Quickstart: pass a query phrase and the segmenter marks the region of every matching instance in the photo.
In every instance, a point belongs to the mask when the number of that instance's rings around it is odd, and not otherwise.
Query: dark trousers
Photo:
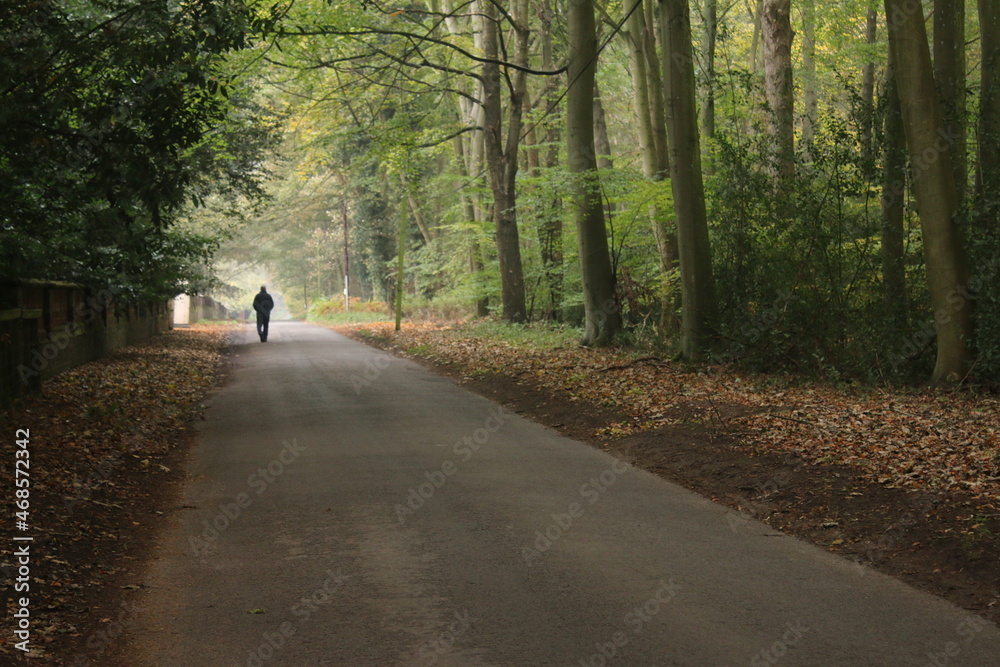
[[[257,312],[257,331],[262,340],[267,338],[268,334],[269,318],[270,317],[269,313],[265,313]]]

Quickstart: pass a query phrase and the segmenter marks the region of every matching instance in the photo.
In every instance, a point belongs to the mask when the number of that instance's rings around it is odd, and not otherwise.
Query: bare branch
[[[428,36],[423,36],[404,31],[369,28],[358,30],[344,30],[328,27],[314,30],[303,30],[282,32],[282,36],[325,36],[362,37],[374,35],[394,36],[428,42],[449,48],[475,62],[488,64],[492,64],[538,76],[555,76],[560,75],[567,71],[567,66],[563,66],[555,70],[544,71],[518,65],[498,59],[485,58],[474,54],[452,43],[445,40]],[[432,66],[428,62],[426,66]]]
[[[433,142],[415,145],[416,148],[431,148],[437,146],[465,133],[475,131],[480,131],[484,128],[480,126],[467,126],[451,133]]]

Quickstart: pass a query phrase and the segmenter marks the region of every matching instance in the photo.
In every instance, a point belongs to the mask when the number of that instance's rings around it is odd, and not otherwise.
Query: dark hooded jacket
[[[253,307],[255,311],[263,315],[269,315],[274,306],[273,300],[270,294],[269,294],[263,290],[256,295],[253,303]]]

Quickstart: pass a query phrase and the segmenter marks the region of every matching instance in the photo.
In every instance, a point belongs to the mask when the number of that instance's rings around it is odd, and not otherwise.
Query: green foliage
[[[438,293],[430,298],[417,295],[407,296],[404,300],[403,317],[409,320],[424,321],[456,321],[465,320],[474,315],[468,295],[457,291]]]
[[[261,76],[275,107],[297,121],[284,133],[284,162],[274,162],[273,205],[224,249],[229,259],[266,266],[283,288],[293,313],[319,312],[339,300],[343,287],[343,218],[347,218],[352,294],[389,303],[395,298],[397,250],[406,248],[404,309],[408,317],[464,318],[500,307],[500,276],[491,217],[493,201],[476,147],[477,62],[448,44],[475,53],[474,23],[463,7],[447,19],[417,4],[394,7],[344,1],[304,0],[293,5]],[[905,250],[906,304],[888,304],[881,272],[881,109],[863,99],[859,84],[862,68],[871,61],[879,83],[885,63],[884,29],[875,44],[865,43],[867,0],[835,0],[817,17],[816,75],[819,121],[813,144],[804,146],[800,135],[796,178],[778,187],[766,169],[768,136],[759,33],[754,28],[755,2],[721,6],[715,70],[710,82],[704,52],[699,49],[700,93],[714,86],[716,137],[702,141],[719,307],[718,356],[761,368],[881,381],[923,377],[933,354],[933,314],[928,311],[919,223],[914,211],[906,210]],[[604,203],[627,342],[669,350],[679,309],[679,269],[662,270],[651,219],[673,232],[671,183],[650,181],[641,175],[627,49],[614,37],[602,54],[599,79],[614,167],[601,168],[598,184]],[[566,168],[562,129],[564,79],[530,77],[517,185],[517,211],[527,304],[532,320],[582,321],[582,289],[570,195],[574,183]],[[968,213],[974,276],[981,276],[976,302],[979,320],[977,373],[996,378],[1000,367],[1000,271],[989,273],[999,240],[994,232],[996,213],[989,202],[974,201]],[[538,67],[544,37],[552,37],[553,63],[565,62],[564,26],[557,11],[548,35],[533,13],[531,67]],[[976,70],[976,38],[970,29],[970,71]],[[693,34],[704,40],[696,2]],[[410,223],[404,238],[397,238],[401,215]],[[795,39],[792,58],[799,63],[803,40]],[[606,10],[614,18],[622,8],[612,3]],[[973,86],[968,109],[978,108]]]
[[[386,321],[389,317],[389,310],[384,302],[376,301],[364,301],[357,297],[350,297],[349,310],[345,310],[343,296],[314,301],[309,310],[307,316],[307,321],[329,324],[342,324]]]
[[[272,139],[273,131],[232,80],[223,56],[247,47],[247,32],[264,27],[251,6],[238,0],[175,4],[114,0],[106,2],[4,3],[0,12],[0,106],[0,179],[8,185],[0,202],[0,250],[6,272],[22,277],[72,280],[92,285],[116,285],[125,295],[148,296],[174,295],[182,284],[199,280],[201,271],[190,272],[212,251],[215,241],[206,235],[170,232],[173,222],[190,206],[216,191],[238,196],[259,197],[260,162]]]
[[[384,317],[388,315],[390,311],[386,304],[380,301],[364,301],[358,297],[350,297],[349,304],[345,305],[343,296],[328,299],[315,301],[309,309],[309,319],[321,319],[335,315],[347,313],[354,313],[375,314]]]
[[[757,167],[764,162],[765,134],[750,139],[724,134],[718,136],[716,162],[718,169],[709,187],[714,257],[721,312],[721,357],[741,361],[757,368],[794,370],[836,379],[844,376],[880,379],[926,361],[904,350],[908,331],[887,320],[881,279],[879,190],[869,183],[862,160],[858,127],[831,116],[820,129],[807,155],[800,154],[795,181],[776,191],[773,177]],[[907,254],[908,266],[921,266],[920,244],[913,238]],[[920,281],[912,281],[915,297],[907,309],[919,320]],[[782,217],[788,209],[784,197],[792,199],[793,218]]]
[[[499,342],[527,350],[550,350],[577,347],[582,336],[582,328],[549,322],[539,322],[528,324],[516,324],[506,323],[496,319],[488,319],[467,323],[456,333],[464,338],[479,339],[494,343]]]
[[[968,293],[968,300],[976,309],[977,323],[976,336],[977,362],[973,371],[975,377],[987,380],[995,385],[1000,382],[1000,252],[1000,227],[997,223],[997,193],[991,193],[980,201],[975,223],[969,231],[970,240],[972,273]]]
[[[677,273],[664,275],[653,230],[654,216],[657,224],[663,224],[667,233],[675,233],[672,186],[669,180],[650,181],[634,170],[614,169],[602,178],[602,187],[613,210],[607,217],[612,258],[618,280],[618,296],[624,324],[636,327],[654,326],[658,328],[664,317],[663,305],[679,297],[679,283]]]

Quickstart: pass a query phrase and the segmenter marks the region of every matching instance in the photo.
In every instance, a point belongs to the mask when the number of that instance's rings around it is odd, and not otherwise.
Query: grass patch
[[[359,328],[356,332],[358,336],[364,339],[378,340],[384,338],[376,333],[369,329],[363,328]]]
[[[493,320],[481,320],[467,323],[456,329],[458,335],[501,341],[520,348],[542,350],[576,347],[583,335],[580,328],[551,323],[512,324]]]
[[[349,311],[320,315],[310,314],[308,322],[324,325],[353,324],[364,323],[385,322],[389,321],[389,316],[384,313],[376,313],[360,311]]]
[[[243,326],[245,322],[234,318],[222,320],[209,320],[199,321],[188,326],[188,328],[239,328]]]

